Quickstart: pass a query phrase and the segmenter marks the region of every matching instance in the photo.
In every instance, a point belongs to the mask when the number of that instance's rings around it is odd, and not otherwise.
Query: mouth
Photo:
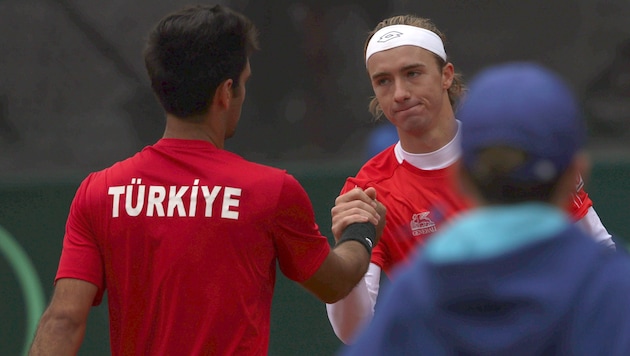
[[[412,104],[414,105],[410,105],[402,107],[398,107],[394,109],[394,112],[395,114],[407,111],[411,109],[420,105],[421,104]]]

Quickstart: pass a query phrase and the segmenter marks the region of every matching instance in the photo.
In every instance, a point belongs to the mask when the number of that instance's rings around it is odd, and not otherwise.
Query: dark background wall
[[[364,159],[363,150],[368,133],[376,126],[366,109],[371,87],[366,77],[362,51],[366,34],[381,19],[395,14],[414,13],[432,19],[447,36],[447,52],[466,80],[487,64],[510,60],[536,60],[558,71],[572,84],[583,103],[591,134],[590,147],[596,170],[586,186],[605,225],[618,236],[630,236],[627,224],[630,198],[630,4],[627,0],[433,1],[232,0],[220,2],[248,14],[260,28],[262,51],[252,57],[253,74],[239,129],[227,148],[253,160],[289,169],[303,183],[312,197],[322,232],[329,234],[329,210],[346,176],[354,174]],[[10,231],[34,263],[48,301],[59,255],[68,207],[78,183],[87,173],[110,165],[160,138],[164,118],[147,85],[141,54],[146,33],[161,16],[191,1],[135,0],[0,0],[0,225]],[[274,305],[270,355],[331,354],[340,345],[329,326],[322,303],[280,276]],[[24,338],[25,306],[19,283],[7,260],[0,258],[0,354],[18,354]],[[106,307],[94,309],[81,355],[108,354]]]
[[[630,132],[630,24],[630,2],[623,0],[555,0],[505,1],[477,0],[410,1],[308,0],[235,0],[222,2],[248,14],[260,28],[262,51],[252,57],[253,74],[238,133],[227,147],[251,159],[268,162],[315,159],[332,160],[361,159],[361,147],[367,134],[374,124],[366,108],[371,89],[366,75],[362,52],[366,34],[379,20],[394,14],[415,13],[432,19],[448,37],[447,50],[458,70],[468,79],[485,65],[506,60],[537,60],[555,69],[567,78],[584,101],[591,129],[593,149],[607,155],[627,152]],[[141,55],[146,34],[158,18],[190,1],[111,0],[106,2],[90,0],[0,0],[0,176],[81,174],[110,165],[158,139],[163,129],[163,115],[149,89]]]

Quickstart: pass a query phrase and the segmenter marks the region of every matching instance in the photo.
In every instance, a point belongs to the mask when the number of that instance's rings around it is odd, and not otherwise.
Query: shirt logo
[[[428,216],[430,214],[429,210],[421,213],[414,214],[410,223],[411,228],[413,236],[425,235],[433,233],[437,230],[435,222],[431,220]]]

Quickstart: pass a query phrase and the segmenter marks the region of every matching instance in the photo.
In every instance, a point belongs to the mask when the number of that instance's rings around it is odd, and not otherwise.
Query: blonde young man
[[[356,176],[347,180],[341,192],[346,192],[357,186],[362,188],[373,187],[377,190],[379,199],[388,209],[386,226],[379,245],[374,249],[369,269],[364,278],[345,299],[339,302],[327,305],[328,316],[335,333],[345,343],[351,343],[356,332],[371,320],[379,291],[381,270],[392,278],[395,270],[410,260],[417,250],[446,221],[472,206],[471,202],[456,189],[454,164],[461,156],[460,138],[462,127],[455,114],[455,107],[463,90],[463,85],[444,48],[444,36],[430,20],[410,15],[392,17],[380,22],[368,37],[365,48],[366,67],[375,95],[369,107],[374,116],[382,114],[396,127],[399,141],[371,159],[362,167]],[[567,209],[575,220],[605,245],[613,245],[611,237],[602,225],[580,183],[572,201],[567,203]]]
[[[577,101],[569,88],[557,74],[535,63],[516,62],[492,66],[483,71],[471,81],[469,94],[458,112],[465,129],[462,133],[463,154],[457,176],[464,193],[476,201],[475,207],[452,220],[430,239],[411,265],[400,273],[384,295],[378,313],[354,344],[344,349],[343,355],[626,355],[630,355],[630,260],[625,250],[618,253],[593,241],[592,237],[576,226],[566,211],[566,201],[574,192],[576,174],[588,173],[589,162],[584,150],[586,131]]]

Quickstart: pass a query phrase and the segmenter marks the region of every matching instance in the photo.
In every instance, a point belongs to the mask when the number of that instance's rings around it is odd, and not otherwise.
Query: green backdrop
[[[17,180],[0,182],[0,224],[29,257],[36,270],[44,294],[43,298],[47,303],[52,291],[52,284],[60,252],[65,221],[70,203],[81,177],[65,179],[45,180]],[[324,305],[299,286],[279,274],[272,312],[270,355],[332,355],[341,345],[335,336],[326,316]],[[615,235],[618,243],[626,243],[630,240],[620,240],[622,236],[630,237],[629,213],[630,209],[630,163],[601,163],[595,165],[592,175],[587,184],[587,190],[594,201],[596,210],[611,233]],[[29,301],[24,297],[20,277],[15,271],[10,259],[3,257],[0,262],[0,311],[3,321],[0,325],[0,355],[20,355],[26,336]],[[311,197],[321,230],[330,237],[330,209],[346,177],[355,173],[358,167],[355,163],[330,167],[324,170],[317,165],[284,167],[301,182]],[[80,355],[109,355],[107,309],[102,305],[92,310],[84,343]]]

